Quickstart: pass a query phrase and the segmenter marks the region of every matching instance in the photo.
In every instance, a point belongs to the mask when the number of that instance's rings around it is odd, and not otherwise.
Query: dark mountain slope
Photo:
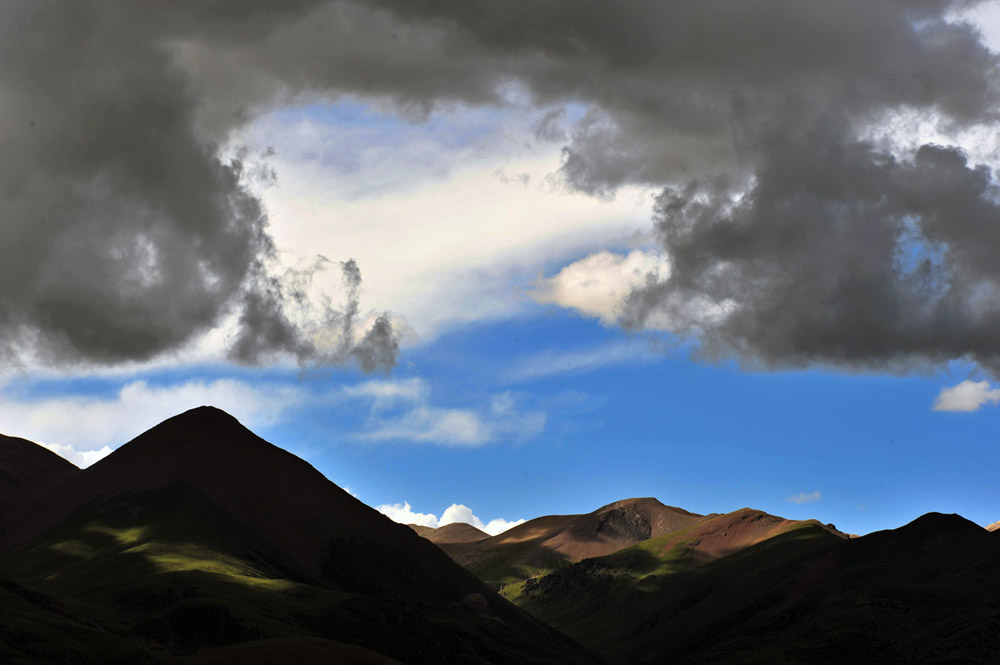
[[[184,654],[227,645],[285,639],[311,653],[319,647],[310,638],[351,643],[411,663],[596,662],[583,649],[501,599],[432,544],[351,497],[302,460],[258,438],[221,410],[201,407],[164,422],[86,470],[15,501],[4,518],[0,567],[26,586],[44,592],[104,630],[168,653]]]
[[[76,466],[46,448],[24,439],[0,435],[0,514],[16,498],[67,477],[79,471]]]
[[[525,608],[621,663],[955,663],[994,662],[1000,641],[1000,542],[985,530],[957,516],[929,514],[901,528],[846,541],[817,525],[805,524],[743,550],[697,567],[672,573],[655,553],[634,548],[606,557],[588,560],[554,573],[529,586],[520,599]]]
[[[110,665],[137,665],[162,663],[164,659],[131,641],[82,623],[52,598],[32,591],[8,579],[0,578],[0,662],[10,665],[33,665],[43,663],[94,663],[94,653],[101,654],[101,662]]]

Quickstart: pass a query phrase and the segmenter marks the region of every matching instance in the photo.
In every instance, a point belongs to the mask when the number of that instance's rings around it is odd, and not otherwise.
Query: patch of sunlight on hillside
[[[224,577],[228,580],[249,586],[278,590],[287,590],[298,586],[291,580],[268,578],[241,560],[190,543],[169,544],[150,542],[128,549],[125,553],[141,554],[162,573],[197,571],[210,573]]]

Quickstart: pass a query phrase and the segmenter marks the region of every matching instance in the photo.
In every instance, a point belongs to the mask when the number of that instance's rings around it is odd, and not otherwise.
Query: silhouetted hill
[[[0,435],[0,514],[16,498],[62,479],[79,471],[77,467],[53,452],[35,443],[19,438]]]
[[[304,461],[262,440],[219,409],[202,407],[165,421],[89,468],[15,500],[0,523],[0,569],[24,587],[53,599],[71,618],[158,656],[202,653],[194,662],[224,662],[274,651],[276,643],[302,650],[304,660],[335,652],[343,642],[409,663],[596,663],[584,649],[500,598],[431,543],[351,497]],[[5,642],[29,660],[41,653],[28,633],[19,632]]]
[[[804,523],[752,546],[695,567],[674,566],[678,558],[639,545],[606,557],[585,560],[527,584],[518,602],[538,616],[619,663],[993,663],[1000,645],[1000,543],[992,534],[956,515],[927,514],[902,528],[847,540],[816,524]]]

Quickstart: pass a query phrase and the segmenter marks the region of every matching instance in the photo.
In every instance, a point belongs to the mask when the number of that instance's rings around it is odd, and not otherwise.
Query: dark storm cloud
[[[926,119],[945,136],[976,128],[997,132],[1000,95],[997,56],[983,45],[977,29],[955,20],[954,12],[976,4],[933,0],[814,2],[791,0],[628,3],[627,8],[594,2],[385,1],[400,13],[451,31],[454,49],[503,59],[539,105],[567,99],[588,102],[590,110],[576,126],[564,150],[563,174],[572,188],[607,197],[627,183],[664,187],[656,205],[654,225],[673,266],[669,279],[637,289],[626,303],[623,322],[631,327],[662,326],[701,341],[701,353],[712,358],[734,357],[757,367],[824,365],[904,370],[965,356],[1000,371],[1000,193],[990,166],[976,165],[957,146],[920,144],[913,135],[894,134],[891,142],[870,140],[904,116]]]
[[[0,331],[9,349],[36,348],[55,360],[79,357],[104,363],[146,357],[181,347],[231,313],[240,321],[231,355],[249,363],[283,351],[304,360],[355,361],[366,367],[392,365],[396,337],[384,316],[363,337],[346,333],[360,313],[346,263],[348,304],[303,321],[296,281],[272,275],[274,251],[263,209],[247,182],[253,167],[244,159],[224,160],[217,149],[231,131],[277,104],[362,95],[417,121],[440,104],[502,105],[512,95],[549,111],[538,127],[539,140],[566,140],[562,173],[569,187],[607,197],[627,183],[663,187],[655,221],[674,266],[670,280],[633,294],[628,311],[633,326],[666,316],[677,330],[702,337],[708,353],[730,354],[771,365],[823,362],[885,366],[970,354],[988,363],[995,345],[989,248],[994,240],[996,196],[992,177],[953,148],[928,146],[906,153],[868,142],[863,138],[900,112],[932,119],[945,134],[998,122],[998,63],[974,29],[949,17],[972,2],[925,0],[809,2],[790,0],[613,3],[588,0],[408,0],[257,2],[61,2],[9,1],[0,8],[0,184]],[[559,109],[570,101],[589,109],[574,126]]]
[[[240,323],[230,354],[242,362],[260,362],[279,352],[290,352],[304,363],[347,359],[341,348],[333,355],[314,344],[302,321],[292,323],[290,287],[268,273],[276,257],[267,217],[249,182],[254,171],[245,153],[226,161],[202,128],[203,98],[172,52],[176,39],[208,30],[254,38],[281,14],[226,15],[234,6],[216,2],[199,16],[179,3],[51,2],[5,2],[0,10],[0,224],[0,346],[8,360],[29,354],[52,363],[79,362],[111,363],[148,358],[180,348],[233,313]],[[377,365],[392,366],[393,336],[380,329],[375,339],[388,344]],[[358,274],[348,303],[356,320]],[[337,318],[338,311],[331,309],[316,316]],[[353,330],[336,344],[352,344]]]
[[[805,366],[816,362],[849,367],[882,367],[894,370],[968,355],[988,368],[1000,369],[1000,267],[995,253],[1000,244],[1000,194],[988,169],[971,165],[960,149],[925,144],[909,157],[898,159],[864,142],[850,141],[834,126],[824,125],[803,136],[775,135],[762,143],[753,189],[734,198],[724,181],[664,190],[657,201],[657,230],[673,261],[673,273],[667,281],[634,292],[626,308],[626,323],[640,325],[655,315],[665,315],[675,330],[700,335],[707,356],[734,356],[767,366]],[[712,306],[724,308],[723,317]]]

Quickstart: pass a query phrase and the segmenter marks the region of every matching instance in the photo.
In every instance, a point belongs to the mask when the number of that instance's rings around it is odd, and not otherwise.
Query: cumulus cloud
[[[496,535],[525,522],[524,519],[509,521],[499,518],[493,519],[486,523],[474,514],[471,508],[462,504],[453,504],[444,510],[440,518],[432,514],[413,512],[409,503],[405,502],[401,504],[388,504],[377,506],[378,510],[396,522],[407,524],[416,524],[436,528],[455,523],[465,523],[473,526],[491,535]]]
[[[811,492],[802,492],[788,497],[788,501],[792,503],[799,504],[810,503],[818,501],[821,499],[821,492],[817,491]]]
[[[439,519],[433,514],[419,513],[412,511],[410,504],[407,501],[402,504],[384,504],[377,507],[378,511],[384,514],[394,521],[404,524],[414,524],[436,528],[439,526]]]
[[[279,421],[287,410],[304,398],[299,388],[279,385],[249,384],[229,379],[204,382],[198,381],[159,386],[140,381],[129,383],[109,397],[65,396],[52,396],[39,399],[28,399],[0,393],[0,432],[28,439],[45,446],[81,467],[85,467],[110,453],[114,449],[162,421],[186,410],[203,405],[214,405],[232,414],[249,427],[266,426]]]
[[[372,406],[371,416],[364,430],[357,435],[359,439],[369,441],[389,441],[396,440],[458,446],[477,446],[502,440],[522,440],[536,435],[543,431],[547,418],[545,412],[520,408],[518,396],[511,392],[505,392],[491,397],[486,405],[478,407],[443,407],[432,404],[429,386],[421,378],[395,381],[373,381],[345,389],[344,394],[350,397],[370,399]]]
[[[969,379],[949,388],[942,388],[932,407],[935,411],[958,412],[970,412],[979,410],[985,404],[997,404],[1000,400],[1000,389],[993,389],[988,381],[973,381]]]
[[[556,275],[546,278],[540,278],[532,295],[538,303],[550,303],[574,309],[586,315],[598,318],[602,323],[609,325],[618,322],[624,301],[635,289],[643,287],[648,283],[658,283],[669,276],[669,265],[663,256],[639,250],[635,250],[626,255],[605,251],[597,252],[564,267]]]

